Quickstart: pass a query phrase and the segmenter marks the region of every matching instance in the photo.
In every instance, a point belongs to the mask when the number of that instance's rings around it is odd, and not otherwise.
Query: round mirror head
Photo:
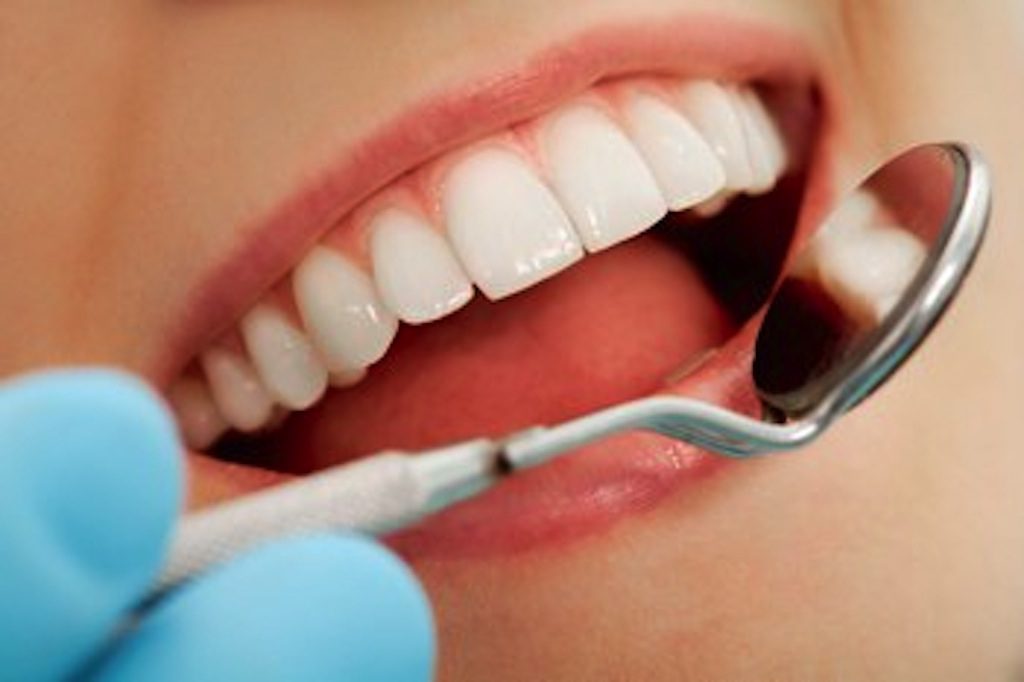
[[[911,149],[878,169],[835,207],[788,268],[766,312],[756,344],[753,372],[756,387],[767,411],[780,421],[813,413],[833,417],[851,408],[886,380],[924,338],[943,313],[966,274],[981,241],[987,219],[990,189],[987,174],[976,154],[962,145],[925,145]]]

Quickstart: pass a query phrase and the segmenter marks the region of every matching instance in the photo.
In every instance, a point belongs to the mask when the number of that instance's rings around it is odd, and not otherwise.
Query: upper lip
[[[738,81],[757,79],[790,83],[810,82],[816,78],[810,57],[797,39],[760,25],[712,15],[687,15],[653,22],[601,26],[578,33],[524,58],[519,65],[476,76],[463,84],[413,103],[337,154],[334,161],[313,174],[313,180],[298,188],[255,224],[236,231],[243,236],[185,295],[179,327],[171,332],[169,345],[151,372],[159,383],[167,383],[218,332],[235,320],[298,261],[306,249],[365,198],[400,175],[444,151],[546,110],[603,79],[630,74],[696,75]]]

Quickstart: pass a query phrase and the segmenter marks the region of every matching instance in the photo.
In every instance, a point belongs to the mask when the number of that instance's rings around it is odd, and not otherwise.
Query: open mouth
[[[502,434],[657,392],[684,393],[751,413],[760,408],[748,377],[756,320],[793,245],[820,123],[816,92],[809,86],[766,81],[731,82],[661,76],[605,78],[549,110],[414,168],[360,204],[308,251],[292,271],[222,335],[202,350],[168,391],[189,447],[211,459],[284,475],[300,475],[390,448],[415,450],[484,434]],[[604,525],[624,512],[649,507],[685,480],[704,477],[721,466],[720,459],[689,446],[647,434],[633,434],[592,447],[524,476],[394,539],[399,547],[413,553],[520,549]]]

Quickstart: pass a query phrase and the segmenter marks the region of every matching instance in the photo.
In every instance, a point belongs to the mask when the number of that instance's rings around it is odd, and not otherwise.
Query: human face
[[[443,196],[445,170],[515,124],[524,155],[545,159],[541,117],[578,97],[606,97],[596,80],[706,77],[817,92],[806,156],[810,188],[800,219],[808,225],[829,194],[849,186],[882,158],[914,142],[959,138],[980,147],[993,165],[997,199],[990,239],[974,276],[951,314],[901,375],[817,444],[797,454],[723,467],[689,450],[642,456],[685,471],[620,486],[621,467],[593,482],[583,452],[569,474],[516,482],[520,508],[483,499],[431,528],[393,541],[423,578],[437,611],[442,679],[1010,679],[1024,667],[1024,467],[1014,430],[1024,381],[1024,311],[1014,292],[1023,291],[1024,156],[1016,129],[1024,48],[1019,8],[1011,4],[668,0],[357,2],[274,1],[44,3],[8,0],[0,10],[0,163],[5,164],[0,191],[0,308],[10,322],[0,344],[0,373],[71,363],[110,363],[136,370],[170,393],[214,343],[239,352],[238,322],[269,294],[291,320],[290,272],[322,240],[368,271],[366,222],[387,192]],[[688,262],[644,236],[567,269],[540,288],[409,331],[359,386],[331,393],[349,448],[363,452],[527,425],[648,388],[675,364],[735,338],[736,324],[708,303]],[[191,453],[195,505],[244,492],[279,477]],[[698,392],[743,375],[743,353],[729,345],[688,388]],[[284,425],[306,465],[323,463],[308,444],[336,437],[310,415]]]

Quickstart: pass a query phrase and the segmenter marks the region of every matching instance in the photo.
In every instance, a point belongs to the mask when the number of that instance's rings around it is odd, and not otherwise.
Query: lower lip
[[[651,510],[667,497],[696,483],[718,477],[740,463],[653,433],[633,432],[593,444],[537,469],[529,470],[478,497],[433,516],[419,526],[390,535],[385,541],[401,555],[411,558],[482,558],[568,544],[606,529],[622,518]],[[754,320],[687,379],[667,393],[697,398],[744,414],[757,415],[761,408],[751,378],[752,348],[759,320]]]

